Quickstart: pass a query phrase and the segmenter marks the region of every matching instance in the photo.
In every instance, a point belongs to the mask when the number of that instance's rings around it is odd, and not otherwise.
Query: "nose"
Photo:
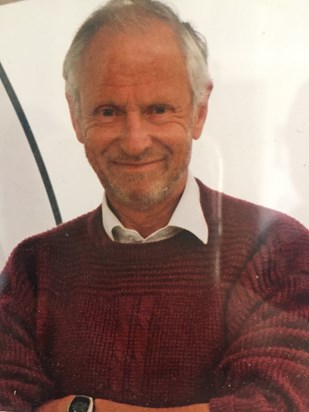
[[[122,146],[124,150],[127,154],[136,155],[143,153],[145,149],[149,147],[151,143],[151,139],[147,130],[147,123],[139,111],[135,110],[136,111],[131,111],[126,114],[125,129],[122,141]]]

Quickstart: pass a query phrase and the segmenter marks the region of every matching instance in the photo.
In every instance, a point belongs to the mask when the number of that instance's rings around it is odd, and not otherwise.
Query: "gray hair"
[[[79,101],[79,89],[78,70],[81,64],[82,55],[88,43],[98,30],[107,25],[116,29],[124,29],[130,25],[141,27],[146,25],[145,19],[150,18],[156,18],[167,23],[174,29],[186,59],[187,70],[192,92],[194,106],[206,101],[208,95],[207,86],[210,82],[207,59],[208,55],[206,41],[201,34],[194,30],[190,23],[181,21],[175,12],[168,6],[156,0],[110,0],[107,4],[96,10],[82,25],[77,32],[66,55],[63,66],[63,76],[65,80],[66,92],[77,105]]]

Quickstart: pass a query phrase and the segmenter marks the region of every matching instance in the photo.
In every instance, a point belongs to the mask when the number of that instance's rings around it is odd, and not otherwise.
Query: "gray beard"
[[[128,191],[121,189],[112,182],[105,179],[100,179],[102,184],[105,189],[111,200],[114,199],[118,202],[127,207],[139,211],[146,211],[159,204],[166,200],[172,191],[174,186],[179,180],[181,176],[177,176],[171,181],[169,185],[162,186],[156,187],[156,184],[153,184],[153,187],[149,189],[146,193],[140,193],[138,190],[134,191],[135,190]],[[135,182],[137,183],[146,178],[146,176],[137,175],[135,176],[131,176],[130,180],[133,184]]]

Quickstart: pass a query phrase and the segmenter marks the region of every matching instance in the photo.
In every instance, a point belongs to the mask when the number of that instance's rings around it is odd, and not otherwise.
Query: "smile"
[[[129,162],[131,161],[123,162],[112,162],[113,165],[119,168],[121,168],[133,171],[141,171],[154,169],[158,167],[162,164],[163,160],[164,159],[158,159],[156,160],[147,161],[141,162]]]

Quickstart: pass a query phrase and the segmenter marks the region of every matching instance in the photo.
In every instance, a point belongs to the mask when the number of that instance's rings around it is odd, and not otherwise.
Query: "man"
[[[103,204],[98,209],[48,232],[24,241],[12,254],[2,274],[0,353],[0,409],[26,412],[77,411],[174,412],[235,411],[304,411],[309,409],[309,399],[306,388],[308,373],[308,283],[309,237],[306,229],[289,217],[215,192],[194,179],[188,171],[192,141],[200,137],[207,113],[208,100],[212,87],[207,70],[206,49],[201,37],[186,23],[182,23],[169,8],[159,2],[148,0],[112,0],[89,18],[76,34],[64,64],[67,98],[76,135],[105,190]]]

